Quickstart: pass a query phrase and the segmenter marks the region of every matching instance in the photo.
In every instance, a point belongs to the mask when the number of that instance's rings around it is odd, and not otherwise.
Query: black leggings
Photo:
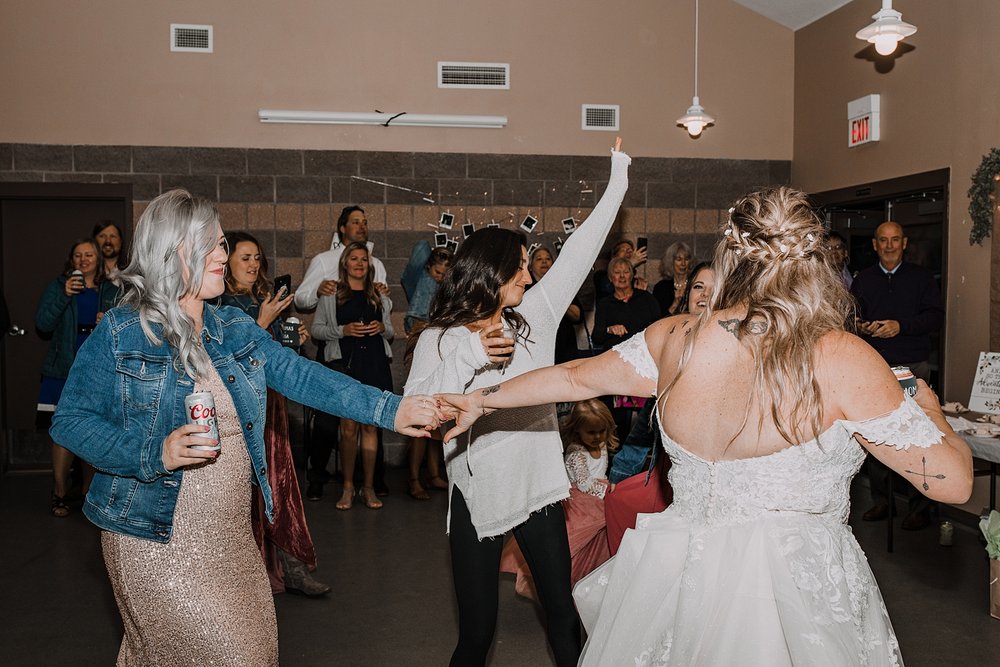
[[[459,640],[450,662],[451,667],[484,666],[493,640],[497,620],[499,568],[503,543],[501,536],[479,540],[463,496],[456,486],[452,492],[449,542],[451,549],[453,576],[459,611]],[[559,502],[532,513],[527,521],[512,530],[530,570],[539,599],[545,613],[547,638],[559,667],[577,665],[581,650],[581,636],[578,616],[572,599],[570,555],[563,508]]]

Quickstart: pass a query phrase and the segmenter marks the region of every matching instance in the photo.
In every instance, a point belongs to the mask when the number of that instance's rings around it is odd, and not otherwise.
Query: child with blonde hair
[[[572,585],[610,558],[606,532],[604,497],[609,485],[607,474],[610,452],[619,447],[615,423],[608,407],[596,398],[575,403],[569,414],[560,423],[560,432],[565,448],[564,461],[571,484],[570,497],[563,501],[571,560],[571,579]],[[537,600],[530,572],[516,541],[511,539],[504,548],[500,571],[516,574],[515,590],[519,595]]]

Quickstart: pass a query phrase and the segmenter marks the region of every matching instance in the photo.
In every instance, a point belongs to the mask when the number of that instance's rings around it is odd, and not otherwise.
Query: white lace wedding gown
[[[837,421],[815,441],[756,458],[711,463],[691,453],[661,431],[664,446],[673,463],[669,475],[674,501],[663,513],[639,515],[636,529],[627,531],[616,556],[579,582],[573,594],[589,637],[580,665],[645,667],[657,665],[901,665],[899,647],[879,591],[864,554],[847,525],[850,482],[864,461],[865,451],[852,436],[860,432],[867,440],[903,447],[938,444],[942,434],[908,396],[898,409],[887,415],[862,422]],[[644,377],[656,379],[656,368],[641,334],[615,348]]]

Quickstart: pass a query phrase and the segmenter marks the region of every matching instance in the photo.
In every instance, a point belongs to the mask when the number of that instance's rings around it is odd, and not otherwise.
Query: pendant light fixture
[[[874,44],[876,52],[886,57],[894,52],[899,41],[913,34],[917,31],[916,27],[901,20],[901,13],[892,9],[892,0],[882,0],[882,9],[872,16],[874,22],[856,33],[857,38]]]
[[[684,126],[692,138],[700,135],[704,127],[714,123],[714,118],[707,114],[705,110],[700,104],[698,93],[698,43],[699,21],[699,0],[695,0],[695,21],[694,44],[694,93],[691,105],[685,114],[676,121],[677,125]]]

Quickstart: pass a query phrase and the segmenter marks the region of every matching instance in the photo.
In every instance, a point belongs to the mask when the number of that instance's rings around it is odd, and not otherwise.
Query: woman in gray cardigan
[[[339,278],[336,294],[320,297],[311,333],[315,339],[327,341],[324,351],[326,364],[365,384],[388,391],[393,390],[390,367],[391,351],[390,343],[394,335],[391,319],[392,303],[388,296],[376,289],[367,244],[355,241],[345,248],[339,260]],[[340,424],[340,454],[343,466],[344,485],[342,497],[335,506],[339,511],[352,508],[354,495],[354,467],[357,457],[359,432],[364,484],[360,492],[361,499],[369,509],[380,509],[383,505],[374,492],[375,465],[378,454],[378,428],[343,418]]]

